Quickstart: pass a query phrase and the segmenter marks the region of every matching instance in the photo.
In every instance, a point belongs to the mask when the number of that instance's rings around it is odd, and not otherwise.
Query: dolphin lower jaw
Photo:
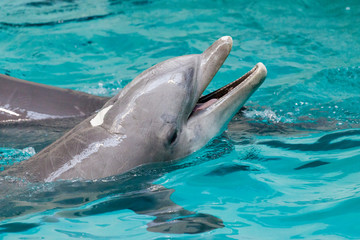
[[[199,98],[192,112],[189,117],[189,121],[193,117],[199,116],[207,112],[211,112],[218,111],[223,112],[224,110],[232,112],[239,110],[245,102],[256,90],[262,83],[265,79],[267,72],[266,67],[262,63],[258,63],[255,67],[241,77],[225,86],[218,89],[210,93]]]
[[[249,76],[257,70],[258,66],[257,64],[253,69],[248,72],[236,80],[216,90],[211,93],[208,94],[201,97],[198,101],[199,104],[203,104],[213,99],[219,100],[220,99],[230,92],[240,84],[246,80]]]
[[[198,106],[194,108],[194,110],[187,121],[185,134],[189,145],[188,147],[191,152],[194,152],[203,147],[206,143],[219,134],[224,131],[227,124],[240,109],[246,101],[258,87],[262,84],[265,79],[267,72],[266,68],[262,63],[258,63],[253,69],[238,79],[231,83],[209,94],[202,97],[198,100]]]

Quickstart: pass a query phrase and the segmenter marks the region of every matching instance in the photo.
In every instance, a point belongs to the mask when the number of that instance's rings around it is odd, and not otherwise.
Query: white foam
[[[67,162],[61,167],[56,171],[50,174],[45,180],[45,182],[49,182],[53,181],[57,178],[62,174],[74,167],[85,159],[89,157],[93,154],[99,151],[100,147],[112,147],[116,146],[122,142],[122,140],[126,138],[126,136],[122,136],[120,137],[116,137],[108,138],[102,141],[98,142],[91,143],[89,146],[80,153],[74,156],[71,160]]]
[[[93,127],[102,125],[104,120],[104,118],[107,112],[111,109],[113,105],[111,105],[99,111],[94,118],[90,120],[90,122]]]
[[[28,155],[31,156],[35,155],[36,153],[35,149],[32,147],[28,147],[23,149],[22,150],[23,153]]]
[[[262,111],[254,110],[248,110],[244,112],[244,116],[250,118],[257,119],[261,119],[264,121],[276,123],[282,122],[287,123],[295,122],[293,121],[295,120],[288,116],[287,117],[283,116],[279,116],[273,111],[269,109],[266,109]]]

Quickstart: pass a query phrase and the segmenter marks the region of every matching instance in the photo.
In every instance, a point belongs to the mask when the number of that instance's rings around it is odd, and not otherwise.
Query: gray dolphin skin
[[[229,54],[232,46],[232,37],[226,36],[219,39],[201,54],[181,56],[164,61],[143,72],[115,96],[108,100],[101,109],[80,123],[59,139],[29,159],[3,171],[1,175],[21,177],[29,181],[44,181],[49,182],[62,179],[97,179],[120,174],[143,164],[180,159],[198,150],[214,137],[222,132],[230,120],[265,79],[267,72],[265,66],[259,62],[252,70],[233,82],[205,96],[201,96]]]
[[[100,108],[109,100],[108,98],[96,96],[81,92],[68,89],[64,89],[26,81],[8,76],[0,74],[0,124],[19,123],[19,122],[49,119],[53,119],[88,116]]]

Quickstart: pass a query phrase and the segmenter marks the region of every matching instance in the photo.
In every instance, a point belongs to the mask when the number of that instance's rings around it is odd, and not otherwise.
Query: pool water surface
[[[143,71],[164,60],[181,55],[201,53],[218,38],[229,35],[235,40],[230,55],[205,92],[211,92],[243,75],[259,62],[263,62],[268,70],[267,79],[246,104],[247,108],[232,119],[227,130],[198,152],[178,162],[148,166],[101,181],[32,184],[20,182],[9,185],[9,180],[0,179],[0,214],[0,238],[7,239],[169,239],[360,239],[360,121],[360,2],[353,0],[346,1],[302,0],[273,2],[264,0],[254,1],[201,0],[197,1],[105,0],[91,1],[69,0],[2,0],[0,4],[0,73],[27,80],[102,96],[112,96]],[[13,127],[0,126],[0,167],[26,160],[68,129],[56,125],[51,129],[39,129],[27,125],[27,135]],[[161,233],[148,229],[156,217],[145,210],[145,206],[160,204],[163,212],[171,212],[173,205],[167,206],[169,201],[206,219],[222,219],[224,227],[192,234],[179,234]],[[170,217],[165,229],[173,227]],[[45,138],[31,139],[33,133]],[[14,139],[8,139],[10,130]],[[136,214],[143,211],[149,214]]]

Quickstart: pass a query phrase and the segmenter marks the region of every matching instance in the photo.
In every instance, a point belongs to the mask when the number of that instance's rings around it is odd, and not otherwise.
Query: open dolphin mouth
[[[233,95],[237,92],[241,90],[242,86],[243,85],[247,82],[249,82],[252,80],[252,76],[258,73],[258,75],[264,75],[259,77],[264,78],[265,78],[266,74],[266,70],[263,64],[262,63],[258,63],[255,67],[245,74],[239,78],[232,82],[206,95],[201,96],[198,100],[193,110],[189,117],[189,118],[194,114],[205,110],[215,105],[223,99],[227,98],[231,95]],[[257,73],[262,69],[260,68],[265,69],[265,73],[263,73],[264,71]],[[259,85],[262,83],[263,79],[261,79],[261,82],[257,84]],[[256,88],[259,86],[255,86]]]

